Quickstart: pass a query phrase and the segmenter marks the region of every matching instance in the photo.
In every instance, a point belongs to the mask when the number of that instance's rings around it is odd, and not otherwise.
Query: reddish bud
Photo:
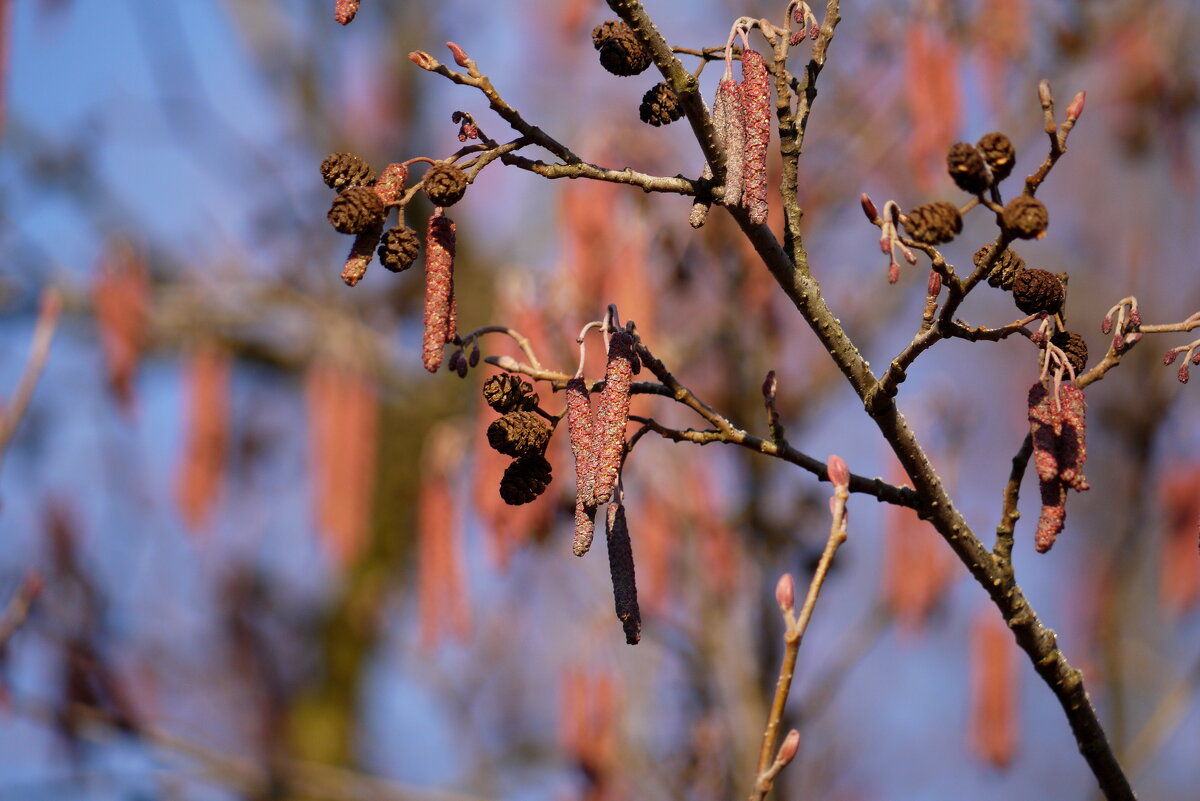
[[[776,758],[776,762],[785,765],[789,764],[797,754],[800,741],[800,734],[797,729],[792,729],[787,734],[779,748]]]
[[[1071,101],[1066,110],[1066,121],[1073,123],[1078,120],[1084,110],[1086,94],[1086,91],[1080,91]]]
[[[1179,355],[1179,351],[1172,349],[1165,353],[1163,360],[1163,364],[1168,366],[1174,363]]]
[[[775,371],[773,370],[768,372],[762,385],[762,393],[765,399],[772,400],[776,397],[778,383]]]
[[[872,200],[866,193],[862,193],[860,197],[860,203],[863,211],[869,222],[874,223],[878,218],[878,212],[876,207]]]
[[[893,259],[889,264],[888,269],[888,281],[890,284],[894,284],[898,282],[900,275],[899,264]]]
[[[439,62],[433,57],[425,51],[417,50],[409,53],[408,58],[415,64],[423,69],[430,71],[434,70],[439,66]]]
[[[1142,322],[1142,317],[1139,309],[1134,309],[1130,311],[1129,320],[1130,327],[1136,328],[1141,326]]]
[[[1180,382],[1185,384],[1188,383],[1190,377],[1189,362],[1185,361],[1181,366],[1177,374],[1177,377]]]
[[[941,279],[939,273],[931,269],[928,281],[927,288],[928,295],[932,296],[936,296],[939,294],[941,287]]]
[[[785,573],[780,578],[775,589],[775,597],[781,611],[785,613],[794,610],[795,592],[794,581],[791,575]]]
[[[1192,354],[1190,361],[1192,365],[1200,365],[1200,349]]]
[[[457,65],[464,68],[468,68],[470,60],[466,53],[460,46],[453,42],[447,42],[446,46],[452,53],[455,61]]]
[[[846,462],[839,456],[835,455],[831,455],[827,462],[827,471],[830,481],[837,487],[845,489],[849,487],[850,475]]]
[[[809,33],[810,38],[814,41],[819,37],[820,31],[820,26],[814,22],[811,27]]]
[[[1111,315],[1106,315],[1102,322],[1101,329],[1102,333],[1107,334],[1111,333],[1113,326],[1113,321]]]
[[[805,39],[805,31],[794,31],[789,38],[789,45],[793,47],[797,46]]]
[[[360,0],[336,0],[334,13],[335,21],[342,25],[347,25],[353,20],[359,8]]]

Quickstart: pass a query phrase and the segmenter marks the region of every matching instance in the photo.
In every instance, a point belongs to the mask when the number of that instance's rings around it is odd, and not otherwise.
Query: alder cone
[[[499,490],[501,497],[506,504],[516,506],[531,502],[540,496],[552,481],[551,465],[542,455],[537,454],[516,459],[506,468],[501,479]]]
[[[996,260],[987,278],[989,285],[1007,290],[1011,290],[1017,275],[1026,268],[1025,260],[1015,251],[1007,247]],[[977,267],[982,267],[985,263],[991,247],[984,245],[974,255],[974,262]]]
[[[543,453],[551,433],[550,428],[537,413],[526,411],[513,411],[492,422],[487,431],[488,444],[500,453],[515,457],[523,457]]]
[[[428,170],[423,179],[423,188],[428,198],[435,206],[444,207],[452,206],[462,199],[467,189],[468,180],[464,171],[453,164],[439,163],[434,165]]]
[[[1066,331],[1061,331],[1052,336],[1051,343],[1062,350],[1066,355],[1072,367],[1077,375],[1085,369],[1088,359],[1088,347],[1082,336],[1078,332]]]
[[[322,177],[327,186],[338,191],[346,188],[360,186],[367,186],[373,183],[376,177],[374,171],[366,161],[351,153],[340,152],[331,154],[324,159],[320,168]]]
[[[611,20],[600,24],[593,31],[592,36],[595,49],[599,51],[600,62],[604,69],[612,74],[625,77],[637,75],[646,70],[652,62],[651,54],[643,47],[627,24],[618,20]]]
[[[374,190],[369,187],[359,186],[346,189],[335,197],[326,218],[336,230],[344,234],[359,234],[377,224],[382,220],[385,214],[385,205]]]
[[[1016,238],[1029,239],[1040,238],[1044,235],[1048,225],[1048,213],[1043,203],[1030,195],[1020,195],[1010,201],[1004,208],[1001,216],[1004,229]]]
[[[538,406],[538,398],[529,383],[511,374],[503,373],[491,377],[484,382],[482,389],[483,396],[488,405],[499,413],[504,414],[515,411],[531,411]]]
[[[978,142],[976,147],[983,157],[991,171],[993,182],[998,183],[1008,177],[1015,166],[1015,149],[1010,139],[1005,134],[998,132],[991,132],[983,136]]]
[[[951,146],[947,156],[947,164],[949,175],[959,188],[969,193],[978,195],[986,190],[992,181],[983,155],[971,143],[959,142]]]
[[[655,127],[666,125],[681,118],[683,114],[683,110],[679,103],[678,97],[666,82],[659,82],[644,94],[639,109],[640,120]]]
[[[420,251],[420,239],[417,231],[407,226],[403,227],[398,226],[390,229],[384,233],[378,249],[378,254],[381,262],[386,269],[398,273],[408,269],[415,261]]]
[[[1017,274],[1012,286],[1012,294],[1018,309],[1027,314],[1045,313],[1056,314],[1061,310],[1064,299],[1064,293],[1061,281],[1053,274],[1041,269],[1027,269]]]
[[[912,239],[925,244],[934,245],[949,242],[962,230],[962,218],[956,206],[944,201],[936,201],[931,203],[921,205],[909,211],[903,224],[905,230]]]

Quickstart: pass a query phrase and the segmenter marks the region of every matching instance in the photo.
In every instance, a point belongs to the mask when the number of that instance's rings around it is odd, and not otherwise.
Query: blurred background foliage
[[[749,787],[783,633],[770,591],[782,571],[807,580],[828,528],[824,489],[804,473],[745,453],[641,440],[624,479],[645,621],[642,645],[628,649],[613,617],[604,555],[570,556],[574,472],[565,441],[551,443],[555,482],[536,504],[505,508],[495,488],[506,461],[487,448],[480,384],[493,368],[430,376],[420,368],[421,277],[373,268],[354,290],[337,279],[349,242],[322,221],[330,198],[316,167],[329,151],[353,151],[376,165],[457,150],[453,110],[469,110],[493,138],[505,133],[478,94],[415,68],[406,53],[457,40],[521,113],[593,162],[667,175],[700,173],[701,154],[682,124],[654,130],[638,122],[637,104],[654,77],[615,79],[598,67],[588,33],[611,13],[597,0],[366,3],[350,27],[334,25],[331,0],[233,0],[229,2],[4,0],[4,146],[0,156],[0,388],[17,383],[43,288],[57,287],[65,307],[47,367],[0,474],[0,599],[13,623],[30,588],[42,583],[28,616],[1,648],[0,799],[730,798]],[[1020,176],[1045,155],[1035,83],[1049,77],[1061,103],[1087,88],[1087,112],[1042,194],[1051,212],[1050,236],[1022,250],[1037,267],[1070,273],[1069,320],[1101,354],[1100,318],[1116,300],[1135,293],[1147,322],[1175,322],[1200,309],[1195,212],[1200,17],[1189,0],[919,0],[845,4],[800,164],[807,247],[829,302],[870,359],[883,364],[917,328],[925,291],[920,266],[889,287],[876,233],[857,210],[861,191],[908,208],[931,199],[962,200],[942,168],[947,145],[1001,129],[1016,142]],[[727,219],[690,230],[687,199],[583,182],[551,182],[493,163],[457,207],[459,328],[506,323],[530,337],[545,365],[571,370],[576,332],[612,302],[686,384],[744,428],[765,431],[759,385],[774,368],[789,441],[819,458],[837,451],[857,473],[904,480],[840,378]],[[850,533],[804,645],[787,722],[803,732],[800,757],[784,774],[779,795],[833,799],[1091,798],[1094,786],[1060,712],[959,564],[916,516],[853,497]],[[1192,799],[1198,779],[1200,433],[1196,397],[1160,361],[1185,336],[1147,341],[1089,394],[1092,492],[1072,498],[1066,533],[1049,556],[1033,555],[1034,485],[1026,481],[1015,563],[1022,586],[1080,667],[1142,797]],[[1001,344],[946,342],[915,365],[898,401],[981,537],[998,522],[1001,487],[1026,429],[1024,398],[1037,373],[1034,351],[1013,340]],[[735,15],[779,17],[785,3],[666,0],[647,4],[674,45],[721,45]],[[973,324],[1005,324],[1016,312],[1004,294],[984,289],[962,311]],[[995,231],[976,213],[947,256],[962,265]],[[635,397],[635,411],[680,426],[695,424],[661,399]],[[430,209],[413,204],[407,222],[420,231]],[[711,98],[720,69],[710,64],[701,79]],[[543,406],[557,412],[562,400],[540,386]],[[488,336],[484,353],[519,353]],[[586,374],[601,376],[601,354],[590,353]]]

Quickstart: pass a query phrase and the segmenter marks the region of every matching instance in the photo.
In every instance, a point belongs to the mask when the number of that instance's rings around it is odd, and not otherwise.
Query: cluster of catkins
[[[327,215],[328,221],[338,232],[356,236],[340,277],[350,287],[358,284],[377,250],[381,263],[390,271],[400,273],[411,267],[422,247],[418,232],[404,224],[404,200],[409,167],[399,163],[389,164],[378,177],[364,160],[351,153],[333,153],[321,163],[321,174],[326,184],[337,192]],[[456,226],[442,209],[460,201],[468,185],[467,175],[454,164],[436,161],[423,176],[421,186],[436,210],[428,222],[425,239],[426,290],[424,316],[423,364],[428,371],[435,372],[442,364],[444,345],[458,342],[457,311],[453,288]],[[398,208],[398,224],[385,231],[384,227],[391,208]],[[461,376],[465,373],[469,361],[463,357],[455,366]],[[478,362],[477,352],[471,352],[471,364]]]
[[[568,381],[566,391],[566,412],[569,436],[576,467],[576,491],[574,553],[580,557],[589,550],[594,536],[595,514],[600,506],[610,503],[606,517],[607,544],[617,617],[621,620],[628,644],[636,644],[640,638],[640,615],[637,600],[633,557],[624,508],[617,485],[625,448],[625,430],[629,419],[632,379],[640,370],[640,361],[635,352],[633,335],[618,329],[610,338],[604,384],[594,414],[586,380],[579,376]]]
[[[753,224],[766,222],[768,210],[766,159],[770,135],[770,94],[769,75],[762,55],[753,49],[745,48],[741,56],[742,82],[733,81],[730,68],[719,84],[712,113],[715,132],[726,166],[723,201],[727,207],[745,207]],[[701,200],[693,206],[690,223],[697,228],[704,224],[708,206]],[[709,181],[713,178],[711,168],[706,165],[701,176]]]
[[[606,528],[609,560],[617,617],[622,623],[628,644],[639,642],[641,625],[632,552],[625,512],[617,485],[625,449],[625,432],[629,417],[633,376],[641,370],[631,333],[619,329],[610,339],[605,379],[594,412],[586,380],[579,376],[567,382],[565,416],[576,467],[576,493],[574,553],[582,557],[591,547],[597,510],[607,503]],[[484,400],[502,416],[490,423],[486,434],[490,447],[514,459],[501,478],[500,495],[507,504],[518,505],[531,502],[543,494],[553,477],[545,453],[553,431],[539,407],[539,400],[530,384],[517,376],[505,373],[490,377],[483,385]]]

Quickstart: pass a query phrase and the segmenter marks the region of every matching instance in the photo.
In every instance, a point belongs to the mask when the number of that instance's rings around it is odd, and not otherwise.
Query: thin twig
[[[61,297],[56,289],[51,288],[43,291],[39,312],[27,361],[11,400],[0,416],[0,466],[16,429],[26,410],[48,356],[50,346],[60,313],[62,304]]]

